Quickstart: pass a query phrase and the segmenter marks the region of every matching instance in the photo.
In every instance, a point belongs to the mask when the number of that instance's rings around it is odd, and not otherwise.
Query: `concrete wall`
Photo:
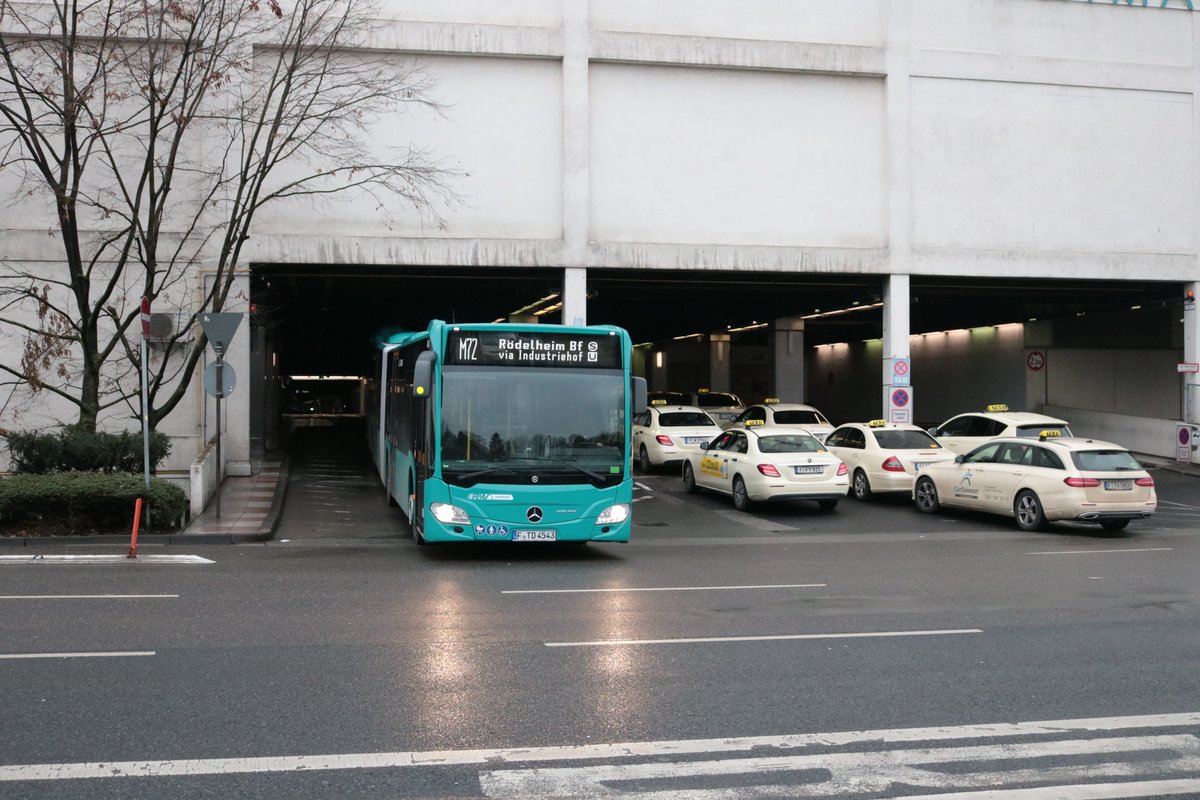
[[[372,199],[347,196],[319,206],[279,205],[259,215],[245,255],[247,263],[529,266],[714,270],[1016,277],[1200,281],[1197,133],[1200,128],[1200,18],[1173,2],[1166,8],[1056,0],[769,0],[669,2],[665,0],[386,0],[366,46],[418,65],[436,82],[444,116],[409,110],[374,122],[372,146],[426,146],[463,174],[454,186],[463,202],[438,208],[440,219],[406,214],[389,228]],[[967,407],[1014,398],[1023,406],[1021,350],[998,333],[912,344],[917,418],[935,420]],[[862,343],[811,355],[810,398],[837,420],[878,416],[880,352]],[[0,262],[55,266],[61,258],[46,204],[24,199],[0,216]],[[209,406],[197,391],[166,425],[169,432],[193,443],[172,455],[172,468],[186,470],[212,431]],[[248,409],[231,401],[227,444],[233,460],[249,451]],[[38,406],[25,395],[13,404],[0,397],[0,426],[13,424],[12,409]],[[20,359],[21,338],[0,335],[0,360]],[[35,408],[39,419],[70,418],[60,403]],[[955,364],[967,370],[962,390],[945,390]],[[0,175],[0,196],[18,198],[12,174]],[[250,337],[242,335],[230,358],[244,365]],[[996,369],[974,372],[977,359],[994,357]],[[128,412],[114,410],[111,424],[129,425]]]

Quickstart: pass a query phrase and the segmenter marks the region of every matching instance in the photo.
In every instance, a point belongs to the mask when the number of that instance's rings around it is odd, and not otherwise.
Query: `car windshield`
[[[758,438],[758,447],[760,452],[776,454],[781,453],[807,453],[823,451],[825,447],[815,438],[806,434],[786,434],[780,435],[762,436]]]
[[[1067,424],[1055,424],[1049,423],[1030,425],[1031,424],[1019,425],[1016,428],[1016,435],[1020,437],[1027,437],[1034,438],[1039,437],[1043,431],[1057,431],[1059,435],[1068,437],[1072,435]]]
[[[707,414],[700,412],[669,412],[659,414],[659,422],[662,427],[718,427]]]
[[[740,401],[735,395],[726,393],[711,392],[698,394],[696,405],[703,408],[734,407],[740,406]]]
[[[591,483],[595,485],[616,485],[623,477],[626,445],[623,434],[624,394],[623,376],[620,371],[587,369],[526,369],[507,367],[448,367],[444,368],[441,397],[441,444],[440,461],[443,479],[454,485],[469,486],[479,483],[529,483],[535,476],[540,483]]]
[[[774,420],[776,424],[782,424],[786,425],[793,424],[812,424],[829,425],[828,421],[818,412],[814,410],[777,410],[774,415]]]
[[[1143,468],[1130,452],[1122,450],[1083,450],[1071,452],[1072,459],[1078,469],[1085,471],[1107,472],[1112,471],[1141,471]]]
[[[881,449],[890,450],[911,450],[941,448],[933,438],[923,431],[913,430],[877,430],[872,432]]]

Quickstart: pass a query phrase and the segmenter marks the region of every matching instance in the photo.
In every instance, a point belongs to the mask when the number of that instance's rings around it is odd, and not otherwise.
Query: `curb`
[[[278,527],[286,494],[289,475],[288,458],[285,453],[280,460],[279,477],[267,515],[257,531],[242,533],[187,533],[187,529],[169,534],[141,534],[138,538],[138,545],[171,545],[190,544],[217,545],[262,543],[273,538]],[[0,537],[0,549],[50,545],[129,545],[131,536],[127,534],[100,534],[96,535],[63,536]]]

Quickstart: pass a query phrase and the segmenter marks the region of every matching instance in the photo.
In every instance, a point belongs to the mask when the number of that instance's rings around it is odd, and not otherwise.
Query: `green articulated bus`
[[[434,320],[426,331],[379,336],[368,429],[371,450],[390,502],[403,508],[417,543],[478,541],[545,542],[629,541],[632,522],[631,417],[646,406],[646,381],[631,375],[631,339],[625,330],[611,326],[567,326],[536,324],[455,324]]]

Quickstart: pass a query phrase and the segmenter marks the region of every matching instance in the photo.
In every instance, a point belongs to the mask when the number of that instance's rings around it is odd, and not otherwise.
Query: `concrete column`
[[[587,325],[587,286],[586,282],[587,270],[583,268],[566,268],[564,271],[562,300],[563,298],[562,319],[564,324],[573,325]]]
[[[890,0],[886,5],[887,20],[886,95],[888,157],[889,239],[888,269],[890,274],[885,283],[882,380],[882,418],[897,422],[914,422],[911,377],[908,372],[910,322],[909,311],[910,276],[912,269],[909,137],[910,121],[910,80],[911,76],[910,37],[911,0]],[[902,408],[892,402],[898,390],[908,400]],[[897,374],[897,359],[902,359],[904,374]]]
[[[709,336],[710,348],[710,378],[708,387],[713,391],[729,392],[731,388],[731,338],[729,334],[723,333],[714,333]]]
[[[589,0],[563,0],[563,42],[564,52],[562,64],[563,110],[563,244],[562,257],[565,270],[562,317],[564,324],[581,325],[587,323],[586,293],[587,246],[589,234],[589,160]]]
[[[882,418],[894,422],[911,422],[915,421],[910,365],[910,279],[908,275],[892,274],[886,279],[884,289],[882,382],[883,388]],[[894,402],[897,397],[908,398],[902,403]]]
[[[805,322],[802,318],[791,317],[774,320],[771,344],[772,382],[771,393],[785,402],[805,402],[805,357],[804,340]]]

